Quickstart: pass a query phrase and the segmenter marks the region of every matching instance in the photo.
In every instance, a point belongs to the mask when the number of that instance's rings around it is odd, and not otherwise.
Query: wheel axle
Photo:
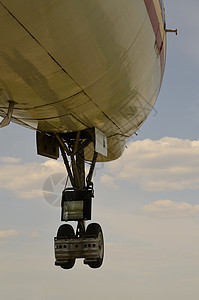
[[[59,266],[65,269],[73,267],[77,258],[84,258],[84,264],[88,264],[92,268],[98,268],[102,265],[104,253],[104,246],[103,235],[102,230],[99,224],[95,223],[89,224],[83,237],[77,237],[74,235],[74,231],[72,226],[67,224],[61,225],[58,231],[57,235],[54,239],[55,259],[56,257],[55,265]]]

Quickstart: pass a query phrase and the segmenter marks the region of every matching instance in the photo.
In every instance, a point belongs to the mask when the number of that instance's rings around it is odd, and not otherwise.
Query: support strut
[[[94,195],[92,179],[98,154],[95,150],[93,156],[87,177],[85,179],[85,160],[84,153],[85,149],[91,142],[95,143],[94,131],[91,130],[81,132],[62,134],[57,134],[56,137],[72,187],[67,187],[62,194],[62,206],[61,221],[77,221],[76,233],[75,234],[72,225],[61,225],[55,238],[55,264],[65,269],[73,268],[76,258],[84,258],[84,263],[89,265],[92,268],[98,268],[102,265],[104,252],[104,246],[102,230],[99,224],[93,223],[90,223],[86,229],[85,221],[91,220],[91,206]]]

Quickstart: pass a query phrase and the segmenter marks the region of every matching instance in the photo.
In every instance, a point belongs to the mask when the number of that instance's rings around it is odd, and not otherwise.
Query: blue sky
[[[1,205],[0,216],[0,299],[40,300],[47,299],[53,300],[62,297],[80,297],[84,300],[92,298],[98,299],[131,299],[142,300],[146,299],[177,300],[198,299],[199,285],[199,145],[198,137],[199,117],[199,40],[198,36],[199,22],[199,3],[195,0],[165,0],[167,28],[178,28],[179,35],[167,34],[167,63],[162,88],[153,112],[139,131],[137,136],[131,138],[123,156],[117,161],[97,166],[95,174],[95,197],[93,207],[93,220],[101,224],[105,233],[106,253],[103,267],[98,270],[92,270],[78,261],[72,271],[66,271],[54,266],[53,239],[60,224],[60,210],[46,202],[41,192],[45,180],[53,174],[63,172],[61,161],[55,162],[36,155],[35,133],[14,124],[0,130],[1,145],[0,158],[0,201]]]

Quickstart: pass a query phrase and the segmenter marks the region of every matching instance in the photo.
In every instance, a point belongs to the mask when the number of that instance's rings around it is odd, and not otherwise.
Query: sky
[[[0,205],[0,299],[33,300],[51,300],[72,297],[76,300],[79,296],[83,300],[94,298],[97,300],[106,299],[164,300],[171,299],[179,300],[198,299],[199,289],[199,201],[198,197],[199,187],[199,62],[199,2],[195,0],[165,0],[167,28],[178,28],[178,36],[167,34],[167,62],[161,91],[154,110],[138,132],[138,136],[132,136],[122,157],[113,163],[98,164],[94,175],[95,189],[95,198],[93,202],[93,221],[102,224],[105,238],[105,257],[103,267],[97,270],[90,269],[79,260],[70,272],[54,266],[53,239],[60,224],[59,196],[64,170],[61,161],[48,160],[36,154],[35,132],[13,124],[8,127],[0,130]],[[59,178],[59,184],[54,188],[56,197],[52,199],[42,192],[53,178]]]

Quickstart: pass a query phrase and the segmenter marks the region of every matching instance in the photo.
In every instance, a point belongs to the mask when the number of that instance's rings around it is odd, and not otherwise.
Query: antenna
[[[172,33],[176,33],[174,34],[178,35],[178,30],[176,29],[166,29],[166,32]]]

